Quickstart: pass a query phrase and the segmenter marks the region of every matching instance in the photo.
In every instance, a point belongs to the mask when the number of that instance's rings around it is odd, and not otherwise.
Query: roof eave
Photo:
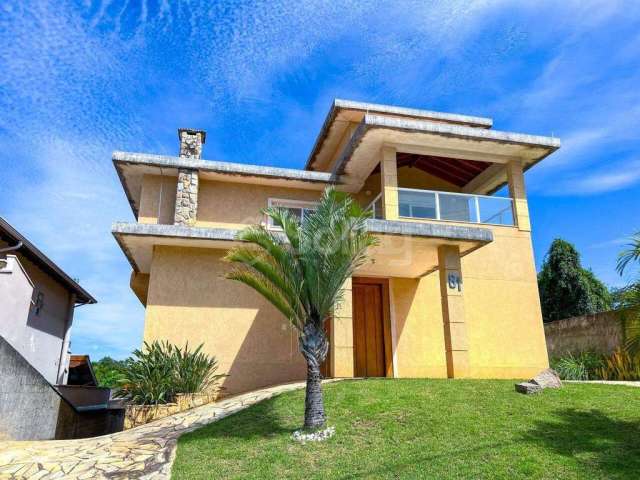
[[[328,131],[339,111],[348,109],[366,111],[364,112],[374,111],[380,113],[385,113],[406,116],[413,116],[419,118],[431,118],[434,120],[440,120],[452,124],[471,125],[476,128],[485,129],[490,129],[493,125],[493,119],[486,117],[480,117],[440,112],[378,104],[374,104],[341,99],[334,99],[312,148],[305,165],[304,169],[309,170],[312,166],[319,149],[326,137]]]
[[[36,259],[40,266],[47,270],[49,274],[65,285],[67,289],[73,291],[76,295],[77,304],[93,304],[98,303],[96,299],[74,280],[70,277],[59,267],[32,243],[0,216],[0,229],[4,231],[15,242],[22,242],[22,247],[16,251],[20,252],[23,249]]]
[[[112,161],[135,217],[138,218],[138,207],[134,197],[128,185],[125,173],[123,172],[122,165],[137,165],[161,168],[176,169],[190,169],[224,175],[257,178],[268,180],[281,180],[328,185],[339,183],[339,179],[334,178],[328,173],[303,170],[245,164],[159,155],[132,152],[114,151],[112,155]]]
[[[555,151],[561,146],[559,139],[552,137],[546,137],[492,130],[486,130],[469,127],[443,124],[434,122],[399,119],[367,114],[353,134],[333,169],[333,175],[342,175],[345,166],[368,131],[375,129],[384,129],[447,136],[455,138],[465,138],[480,141],[490,141],[500,143],[521,145],[542,148],[548,150],[545,154],[536,159],[527,169]]]

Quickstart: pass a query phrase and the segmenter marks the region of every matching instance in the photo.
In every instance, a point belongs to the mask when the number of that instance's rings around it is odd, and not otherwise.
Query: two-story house
[[[335,185],[375,212],[368,226],[379,238],[380,244],[370,251],[371,261],[345,284],[345,300],[329,322],[330,352],[325,371],[328,376],[446,377],[501,378],[530,377],[548,366],[530,231],[530,224],[523,173],[560,147],[558,139],[492,130],[492,119],[339,100],[334,101],[303,170],[202,160],[205,131],[179,129],[180,155],[175,157],[115,151],[113,160],[137,222],[113,224],[113,233],[133,268],[131,287],[146,308],[144,340],[165,339],[177,344],[205,345],[205,351],[216,356],[227,377],[224,385],[231,393],[305,377],[305,366],[297,346],[297,338],[283,317],[251,289],[223,278],[230,266],[221,259],[236,242],[236,233],[247,225],[266,222],[260,210],[269,205],[285,206],[303,217],[327,186]],[[506,184],[509,196],[492,196]]]

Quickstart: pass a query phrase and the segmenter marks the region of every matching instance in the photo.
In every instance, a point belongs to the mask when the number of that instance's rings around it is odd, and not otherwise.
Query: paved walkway
[[[149,479],[169,479],[178,437],[187,432],[191,431],[281,393],[302,388],[305,382],[298,382],[247,393],[183,412],[119,433],[89,439],[16,442],[0,442],[0,479]]]
[[[595,384],[614,385],[618,385],[636,387],[640,387],[640,381],[618,381],[596,380],[563,380],[563,382],[570,383],[584,383]]]

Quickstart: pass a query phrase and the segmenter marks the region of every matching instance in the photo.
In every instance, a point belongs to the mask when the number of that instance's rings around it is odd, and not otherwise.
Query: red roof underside
[[[405,167],[417,168],[425,172],[440,178],[462,188],[491,165],[487,162],[459,159],[427,155],[422,155],[406,153],[397,153],[397,164],[398,168]],[[379,164],[372,173],[378,173],[380,170]]]
[[[421,155],[405,153],[397,153],[397,162],[398,168],[406,166],[417,168],[425,172],[440,178],[459,187],[463,187],[490,166],[490,163],[484,162],[443,157],[427,155]]]

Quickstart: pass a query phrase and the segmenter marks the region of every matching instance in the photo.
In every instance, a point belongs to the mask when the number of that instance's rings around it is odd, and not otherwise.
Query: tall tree
[[[595,277],[592,271],[582,268],[579,254],[572,244],[562,239],[555,239],[545,257],[538,279],[543,318],[545,322],[607,310],[611,308],[611,296],[605,285]]]
[[[367,231],[366,221],[370,214],[364,210],[347,195],[332,188],[326,188],[315,211],[299,219],[285,208],[268,208],[263,211],[283,232],[277,232],[261,226],[252,226],[242,231],[237,237],[250,245],[238,247],[229,252],[226,259],[238,267],[226,277],[245,284],[256,290],[279,310],[298,332],[299,349],[307,364],[307,374],[304,427],[309,429],[322,427],[325,423],[325,416],[321,385],[320,367],[327,355],[329,344],[324,328],[324,323],[342,298],[342,286],[358,267],[365,264],[367,248],[376,244],[376,239]]]

